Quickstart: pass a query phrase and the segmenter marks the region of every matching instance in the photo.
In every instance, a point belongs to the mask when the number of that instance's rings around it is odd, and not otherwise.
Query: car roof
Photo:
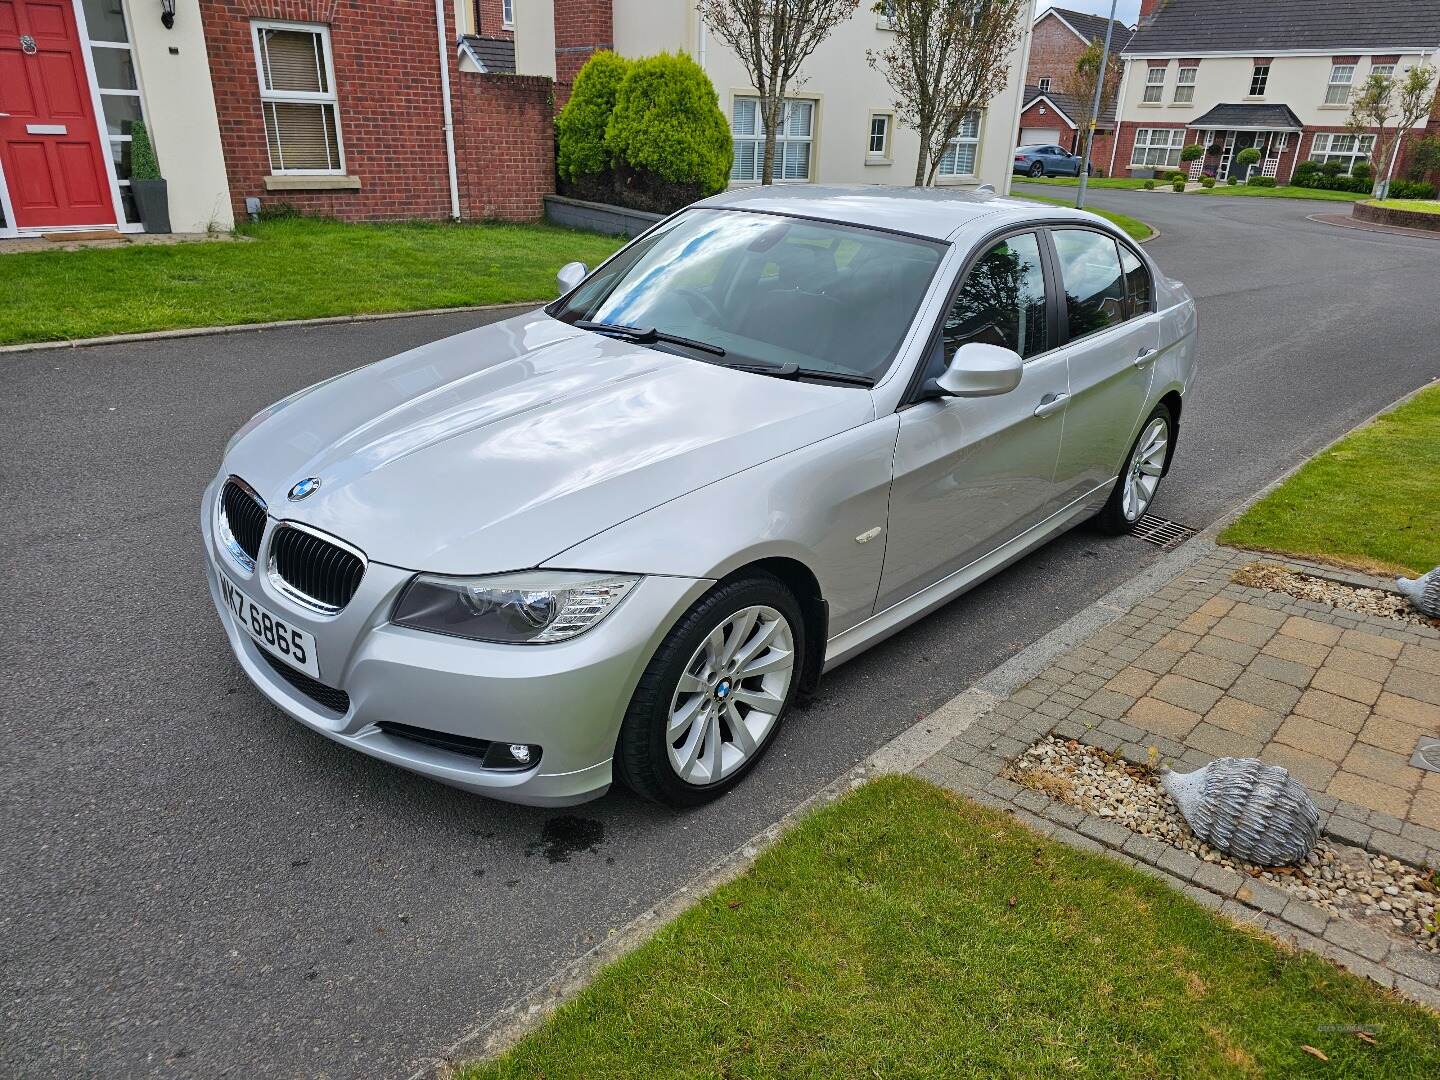
[[[751,210],[889,230],[941,241],[951,240],[983,219],[985,231],[1033,219],[1072,219],[1090,224],[1107,224],[1093,214],[1071,208],[1042,205],[981,191],[876,185],[830,186],[787,184],[732,189],[694,205]]]

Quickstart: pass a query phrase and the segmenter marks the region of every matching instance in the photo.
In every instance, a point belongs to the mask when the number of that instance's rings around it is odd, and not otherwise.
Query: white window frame
[[[1355,73],[1358,65],[1351,63],[1345,64],[1332,64],[1328,78],[1324,101],[1324,105],[1339,106],[1348,104],[1350,95],[1352,91]],[[1344,73],[1343,81],[1336,78],[1338,73]]]
[[[1198,76],[1198,66],[1181,66],[1177,73],[1177,80],[1172,99],[1175,104],[1193,104],[1194,97]]]
[[[1385,63],[1381,64],[1372,64],[1370,71],[1371,76],[1378,74],[1393,78],[1397,67],[1395,63]]]
[[[1268,86],[1268,79],[1272,65],[1268,64],[1253,64],[1248,97],[1264,97]],[[1259,74],[1263,68],[1264,75]],[[1255,85],[1259,82],[1258,91]]]
[[[779,130],[776,137],[774,166],[777,174],[773,178],[773,183],[811,183],[815,170],[816,141],[815,134],[818,100],[810,97],[784,98]],[[763,172],[764,133],[763,122],[760,116],[761,100],[757,95],[737,94],[732,98],[730,117],[732,144],[736,146],[743,142],[755,142],[754,175],[749,177],[738,177],[732,174],[728,183],[742,185],[760,183]],[[790,143],[808,144],[807,171],[804,177],[783,177],[779,175],[783,168],[785,146]],[[736,134],[734,125],[735,105],[743,101],[753,102],[755,109],[755,135]],[[809,128],[806,136],[789,135],[790,107],[796,104],[807,104],[809,113]]]
[[[93,67],[94,51],[98,49],[129,52],[137,84],[137,89],[115,89],[100,87],[98,73],[94,76],[94,91],[100,100],[100,108],[97,113],[97,128],[104,146],[107,163],[115,188],[129,190],[131,179],[119,177],[119,165],[114,158],[114,148],[133,141],[131,135],[113,135],[108,132],[108,121],[102,108],[106,97],[134,98],[140,106],[141,119],[148,124],[142,93],[139,88],[139,74],[134,52],[132,24],[128,5],[121,5],[121,13],[127,38],[126,42],[90,38],[88,24],[83,18],[83,4],[76,4],[77,25],[90,51],[86,62]],[[120,228],[127,224],[139,226],[139,221],[129,222],[122,197],[117,212]],[[152,133],[151,140],[153,150],[154,138]]]
[[[1037,84],[1039,91],[1043,93],[1047,93],[1050,91],[1052,83],[1051,77],[1046,76],[1038,79]]]
[[[1348,167],[1344,170],[1346,175],[1352,174],[1356,161],[1369,161],[1373,150],[1375,139],[1373,134],[1358,134],[1347,132],[1338,132],[1328,133],[1323,132],[1314,134],[1309,159],[1324,164],[1330,161],[1349,161]],[[1336,143],[1342,140],[1350,140],[1349,149],[1337,148]]]
[[[1159,104],[1163,101],[1164,91],[1168,71],[1168,67],[1152,67],[1148,68],[1142,96],[1142,104]],[[1155,78],[1158,73],[1159,79]]]
[[[271,175],[311,175],[328,176],[345,175],[345,153],[329,26],[325,24],[275,20],[252,19],[252,47],[255,59],[257,79],[262,107],[262,127],[264,123],[263,112],[265,102],[331,105],[335,131],[335,140],[339,161],[337,168],[323,169],[293,169],[277,168],[274,159],[270,159]],[[267,90],[260,36],[261,30],[284,30],[314,33],[321,38],[324,54],[327,92],[291,91]],[[267,156],[271,152],[268,131],[266,136]]]
[[[514,0],[502,0],[501,8],[502,18],[502,29],[514,29]]]
[[[1138,128],[1132,148],[1131,168],[1177,169],[1180,163],[1180,153],[1184,145],[1185,128]],[[1161,160],[1145,160],[1157,156],[1157,152],[1164,152],[1159,154]],[[1174,161],[1169,160],[1173,153]]]
[[[955,137],[949,141],[936,169],[936,179],[963,180],[978,179],[980,159],[980,145],[983,132],[984,117],[982,110],[972,110],[962,122]],[[959,150],[960,146],[974,146],[974,153],[971,170],[966,172],[958,172],[959,158]],[[974,136],[964,135],[965,121],[970,116],[974,117]],[[945,160],[954,150],[952,166],[948,172],[945,166]]]
[[[869,128],[867,132],[866,153],[867,160],[875,161],[888,160],[891,155],[893,120],[892,114],[881,111],[876,111],[869,114]],[[883,121],[882,146],[878,151],[874,147],[876,120]]]

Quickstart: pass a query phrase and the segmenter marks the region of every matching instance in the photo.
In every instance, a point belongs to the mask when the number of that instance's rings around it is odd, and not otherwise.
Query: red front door
[[[22,228],[116,224],[116,218],[79,35],[71,0],[0,0],[0,160],[16,220],[10,224]]]

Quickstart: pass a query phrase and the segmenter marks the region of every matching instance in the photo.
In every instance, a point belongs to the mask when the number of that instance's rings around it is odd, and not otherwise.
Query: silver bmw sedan
[[[210,590],[238,661],[258,688],[287,714],[341,744],[449,784],[512,802],[562,806],[601,796],[617,777],[640,794],[677,807],[705,802],[736,784],[763,756],[796,697],[813,691],[822,675],[1084,519],[1119,533],[1141,518],[1170,464],[1195,361],[1196,313],[1188,291],[1100,217],[989,196],[894,188],[773,187],[725,193],[666,218],[591,273],[576,262],[560,271],[561,297],[548,307],[424,346],[300,391],[255,415],[231,440],[201,510]]]

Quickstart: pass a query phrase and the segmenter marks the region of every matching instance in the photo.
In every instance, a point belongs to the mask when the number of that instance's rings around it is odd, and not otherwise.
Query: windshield
[[[728,365],[783,366],[876,380],[886,371],[942,258],[944,245],[863,228],[739,211],[700,209],[685,212],[628,247],[550,312],[567,323],[590,322],[650,330],[714,347],[710,353],[665,340],[645,343]]]

